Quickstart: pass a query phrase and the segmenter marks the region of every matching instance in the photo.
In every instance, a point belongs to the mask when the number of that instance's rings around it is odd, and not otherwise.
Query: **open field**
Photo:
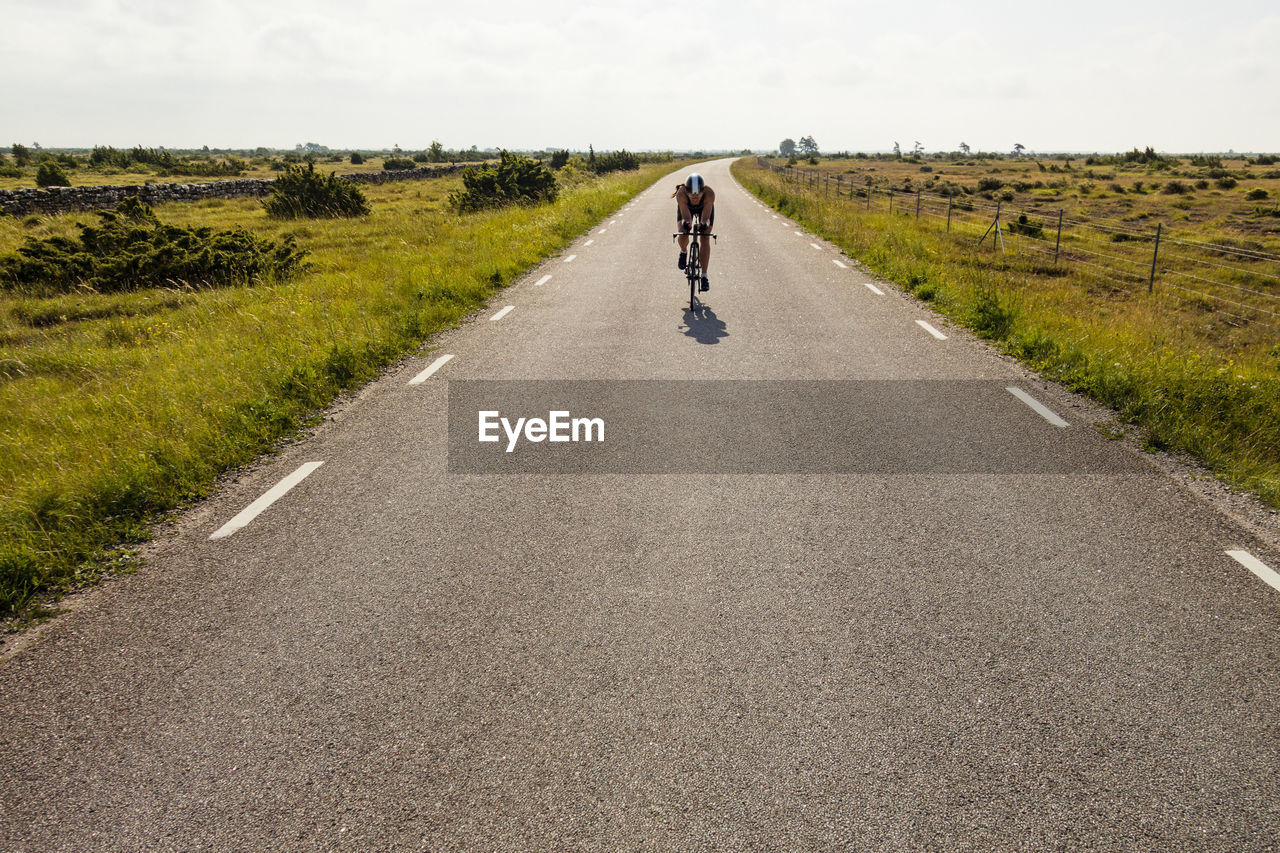
[[[445,197],[462,185],[458,176],[366,188],[373,214],[355,220],[279,221],[268,219],[259,200],[219,200],[159,207],[158,218],[174,225],[241,226],[264,238],[294,237],[309,253],[309,270],[292,280],[212,289],[179,288],[114,294],[87,293],[41,298],[0,295],[0,548],[0,612],[20,608],[41,594],[91,582],[109,562],[101,550],[123,540],[140,539],[157,515],[205,493],[218,473],[247,462],[299,427],[339,392],[357,385],[443,328],[456,323],[513,280],[676,165],[668,162],[598,179],[579,176],[564,184],[556,203],[459,216],[445,208]],[[0,253],[12,251],[27,237],[75,236],[75,223],[95,220],[87,214],[0,220]]]
[[[1280,238],[1270,217],[1255,217],[1239,192],[1247,186],[1280,195],[1280,179],[1253,177],[1233,188],[1154,194],[1111,191],[1102,199],[1093,187],[1104,167],[1095,167],[1094,178],[1041,171],[1035,163],[981,162],[977,165],[850,160],[799,166],[781,174],[744,158],[734,165],[738,178],[760,198],[832,240],[864,264],[1043,372],[1117,409],[1123,422],[1141,427],[1151,446],[1194,454],[1227,480],[1280,507],[1280,319],[1269,314],[1280,310],[1280,267],[1269,259],[1280,254]],[[1171,224],[1153,288],[1149,282],[1156,220]],[[1078,223],[1064,239],[1055,263],[1056,210]],[[990,230],[997,202],[1005,214],[1004,249],[994,246]],[[1153,179],[1130,173],[1107,180],[1131,185]],[[1066,181],[1065,187],[1035,186],[1038,174]],[[978,190],[983,177],[1014,185]],[[1204,252],[1196,243],[1226,247],[1229,251]],[[869,201],[861,192],[870,177],[874,190]],[[1026,222],[1019,222],[1018,210],[1032,211]],[[888,188],[897,190],[892,214]],[[1155,181],[1190,180],[1164,175]],[[917,214],[915,188],[922,190]]]
[[[1280,165],[1269,158],[1163,158],[1145,163],[1138,160],[1088,164],[1088,156],[1013,159],[865,158],[820,159],[815,166],[801,159],[793,169],[842,179],[843,189],[864,188],[869,180],[878,193],[892,188],[903,194],[925,193],[993,204],[998,201],[1018,209],[1044,210],[1045,214],[1062,210],[1069,219],[1109,222],[1133,228],[1154,227],[1156,222],[1208,236],[1225,236],[1254,241],[1275,254],[1280,254]],[[773,162],[786,167],[786,159]]]

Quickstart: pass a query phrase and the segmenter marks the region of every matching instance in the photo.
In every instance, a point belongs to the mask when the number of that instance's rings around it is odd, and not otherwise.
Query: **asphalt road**
[[[228,482],[151,547],[146,567],[88,594],[0,667],[0,850],[1273,850],[1280,846],[1280,594],[1226,553],[1239,550],[1280,568],[1274,517],[1255,523],[1188,486],[1173,464],[1097,433],[1105,413],[1037,379],[748,197],[720,161],[701,169],[718,193],[711,293],[693,314],[671,240],[673,175],[501,295],[490,308],[338,407],[314,433]],[[504,416],[565,407],[605,422],[603,443],[477,442],[479,406],[489,399]],[[253,519],[239,514],[296,471],[296,485]]]

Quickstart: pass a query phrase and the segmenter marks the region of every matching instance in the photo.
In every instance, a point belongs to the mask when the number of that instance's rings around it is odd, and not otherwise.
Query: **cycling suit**
[[[705,188],[702,200],[696,206],[690,199],[687,204],[691,216],[696,215],[701,216],[707,199]],[[709,219],[703,219],[702,224],[707,230],[711,229],[714,219],[714,208],[713,208]],[[677,222],[683,222],[680,212],[679,204],[677,204]]]

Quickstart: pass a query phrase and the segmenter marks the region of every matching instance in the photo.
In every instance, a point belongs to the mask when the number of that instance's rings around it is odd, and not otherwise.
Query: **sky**
[[[783,138],[813,137],[823,151],[905,149],[954,150],[964,141],[975,150],[1118,151],[1147,146],[1166,152],[1280,151],[1280,5],[1273,0],[1219,4],[1196,2],[902,2],[737,0],[730,2],[503,0],[388,2],[261,0],[4,0],[0,22],[0,145],[288,148],[310,141],[335,148],[420,150],[437,139],[447,148],[691,150],[773,150]]]

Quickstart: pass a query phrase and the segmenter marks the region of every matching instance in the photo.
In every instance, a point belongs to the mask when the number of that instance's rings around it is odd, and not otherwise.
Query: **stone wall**
[[[0,190],[0,213],[16,216],[35,214],[51,214],[112,208],[128,197],[136,196],[150,205],[215,198],[228,198],[264,196],[270,193],[274,179],[235,179],[191,184],[167,183],[150,183],[138,185],[63,187],[34,189]],[[465,166],[451,165],[438,167],[419,167],[413,169],[339,175],[340,179],[363,183],[379,184],[396,181],[425,179],[460,172]]]

